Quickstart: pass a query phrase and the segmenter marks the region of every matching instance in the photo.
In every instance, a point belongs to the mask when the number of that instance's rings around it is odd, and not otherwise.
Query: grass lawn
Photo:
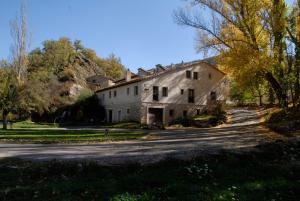
[[[117,141],[122,140],[137,139],[143,137],[145,133],[139,132],[127,132],[109,131],[109,135],[105,137],[105,133],[102,131],[88,130],[35,130],[18,129],[14,130],[0,130],[0,141],[28,142],[47,143],[51,143],[64,142],[62,143],[71,142],[86,142],[88,141],[93,142],[108,141],[106,140]]]
[[[127,121],[125,122],[121,122],[109,124],[101,125],[101,127],[112,128],[128,129],[139,129],[143,126],[138,122],[131,121]]]
[[[54,128],[58,127],[58,125],[49,123],[41,123],[33,122],[29,120],[24,120],[26,121],[21,121],[15,122],[13,123],[12,128]]]
[[[57,162],[35,163],[8,159],[0,161],[0,200],[7,200],[11,201],[20,200],[39,200],[43,201],[54,200],[68,200],[77,201],[81,200],[122,201],[275,201],[300,201],[300,195],[300,147],[300,142],[298,145],[289,147],[283,151],[281,148],[272,148],[268,151],[262,153],[248,154],[235,154],[225,153],[219,156],[202,157],[190,162],[174,161],[168,161],[149,166],[131,165],[119,167],[105,167],[89,162]]]
[[[194,120],[199,121],[206,121],[210,120],[214,118],[218,118],[216,116],[212,115],[202,115],[194,117]]]

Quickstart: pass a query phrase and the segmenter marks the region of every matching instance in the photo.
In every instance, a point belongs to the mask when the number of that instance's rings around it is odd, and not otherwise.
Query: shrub
[[[189,127],[194,125],[194,120],[192,118],[188,117],[180,117],[176,119],[171,122],[170,125],[177,125],[179,124],[185,127]]]

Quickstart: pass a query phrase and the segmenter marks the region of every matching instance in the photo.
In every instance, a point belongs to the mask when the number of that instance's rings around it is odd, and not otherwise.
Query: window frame
[[[191,76],[192,72],[189,70],[187,70],[186,73],[186,77],[187,79],[191,79],[192,74]]]
[[[168,97],[168,87],[163,87],[162,90],[162,96],[164,97]]]
[[[188,103],[195,103],[195,90],[193,89],[188,89]]]
[[[138,93],[139,88],[138,90],[139,87],[137,86],[138,85],[134,86],[134,95],[137,96],[138,96],[139,92]]]
[[[152,89],[152,100],[155,101],[159,101],[159,86],[153,86]]]
[[[187,110],[183,110],[183,117],[187,117],[188,114],[186,113],[188,113]]]
[[[198,72],[193,72],[193,78],[194,80],[198,80]]]
[[[215,91],[211,91],[210,94],[210,100],[212,101],[216,101],[217,99],[217,92]]]

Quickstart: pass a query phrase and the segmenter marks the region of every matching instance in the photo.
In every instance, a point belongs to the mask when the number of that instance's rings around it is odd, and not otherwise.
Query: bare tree
[[[21,2],[20,12],[16,19],[10,22],[10,30],[13,41],[11,48],[12,59],[13,65],[13,70],[14,70],[18,85],[22,85],[25,81],[27,76],[27,67],[28,63],[27,58],[28,40],[27,27],[27,22],[26,5],[25,0]]]

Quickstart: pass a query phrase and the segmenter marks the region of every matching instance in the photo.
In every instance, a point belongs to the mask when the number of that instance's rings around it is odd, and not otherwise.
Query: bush
[[[178,125],[178,124],[183,126],[186,127],[190,127],[194,125],[194,119],[193,119],[189,117],[180,117],[176,119],[171,122],[170,125]]]

